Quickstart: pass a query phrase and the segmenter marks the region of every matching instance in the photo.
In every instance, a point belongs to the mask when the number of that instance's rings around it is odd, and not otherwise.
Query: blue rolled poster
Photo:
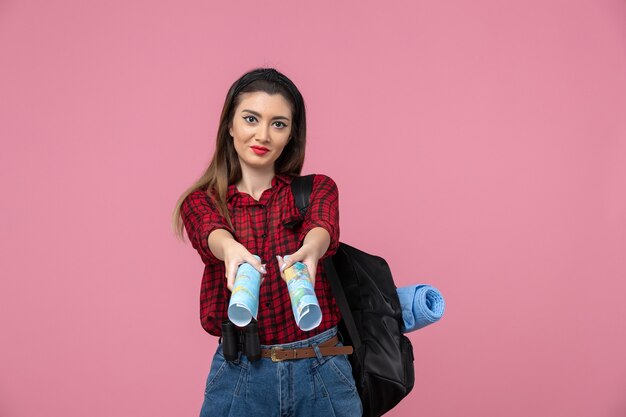
[[[258,302],[261,278],[261,274],[249,263],[243,263],[238,268],[235,281],[228,308],[228,315],[230,320],[236,325],[240,327],[246,326],[253,318],[256,319],[258,312]],[[260,261],[261,257],[253,255],[256,259]]]
[[[429,285],[423,284],[415,285],[397,288],[398,295],[402,309],[404,327],[400,330],[404,333],[415,331],[437,321],[442,317],[445,307],[445,301],[441,293],[435,288]]]
[[[321,309],[312,284],[307,266],[300,262],[296,262],[291,267],[284,270],[284,273],[288,288],[289,295],[291,300],[294,318],[299,328],[304,331],[309,331],[319,326],[322,320],[322,316]],[[290,256],[286,255],[283,260],[287,260]]]

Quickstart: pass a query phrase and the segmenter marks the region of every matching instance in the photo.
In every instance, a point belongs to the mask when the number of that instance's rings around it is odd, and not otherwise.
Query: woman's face
[[[276,161],[289,141],[291,131],[292,119],[291,108],[288,101],[280,94],[270,95],[264,92],[242,93],[242,99],[235,110],[229,131],[233,139],[235,148],[241,165],[251,169],[273,169]]]

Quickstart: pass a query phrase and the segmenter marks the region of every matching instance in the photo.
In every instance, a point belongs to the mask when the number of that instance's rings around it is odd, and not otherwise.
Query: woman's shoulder
[[[325,174],[315,174],[314,181],[314,185],[316,184],[323,185],[327,187],[336,188],[337,186],[335,181],[329,175]]]
[[[337,185],[335,181],[329,175],[322,173],[318,173],[309,175],[314,175],[313,179],[312,190],[313,193],[326,192],[338,192]]]
[[[312,192],[322,189],[330,189],[337,190],[337,185],[335,181],[329,175],[322,173],[315,173],[313,174],[289,175],[289,180],[287,181],[290,185],[294,179],[301,177],[313,176]]]
[[[207,198],[208,198],[207,188],[206,185],[205,186],[196,188],[190,191],[186,198],[190,199]]]
[[[312,175],[314,178],[314,182],[317,183],[334,183],[334,181],[329,175],[322,173],[315,173],[313,174],[302,174],[298,176],[289,176],[293,179],[297,177],[303,177],[310,176]]]
[[[208,205],[214,208],[214,202],[212,198],[207,191],[207,187],[205,184],[204,186],[197,188],[193,190],[187,195],[183,201],[182,205]]]

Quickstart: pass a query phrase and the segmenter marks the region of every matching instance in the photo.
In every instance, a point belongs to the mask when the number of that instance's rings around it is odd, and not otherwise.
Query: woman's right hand
[[[266,269],[265,264],[261,264],[244,246],[232,238],[224,247],[224,259],[227,283],[227,288],[232,292],[237,271],[240,265],[247,262],[263,275],[266,274]]]

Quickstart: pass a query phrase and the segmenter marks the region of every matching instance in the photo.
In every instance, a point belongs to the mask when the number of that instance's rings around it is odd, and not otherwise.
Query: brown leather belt
[[[309,347],[294,349],[285,349],[278,347],[274,347],[270,349],[261,349],[261,356],[264,358],[271,358],[273,362],[278,362],[288,360],[317,357],[313,347]],[[334,337],[318,345],[322,356],[329,356],[345,354],[353,354],[353,346],[335,346],[339,341],[339,337],[335,336]]]

